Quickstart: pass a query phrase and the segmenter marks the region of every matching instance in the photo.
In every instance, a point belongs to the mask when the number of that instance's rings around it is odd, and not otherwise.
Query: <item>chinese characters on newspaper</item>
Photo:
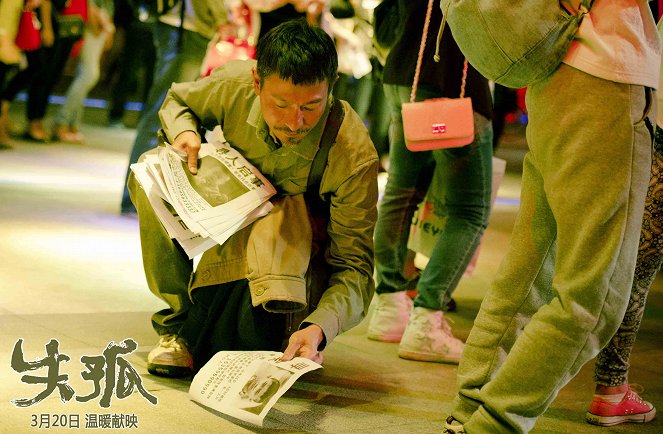
[[[202,253],[217,244],[223,244],[232,234],[268,213],[273,208],[269,200],[276,192],[267,179],[238,152],[225,141],[221,130],[219,126],[206,135],[207,142],[202,144],[199,154],[199,168],[197,176],[191,175],[182,156],[168,145],[159,147],[157,152],[150,154],[141,162],[132,165],[131,169],[144,190],[149,201],[170,237],[177,240],[190,258]]]

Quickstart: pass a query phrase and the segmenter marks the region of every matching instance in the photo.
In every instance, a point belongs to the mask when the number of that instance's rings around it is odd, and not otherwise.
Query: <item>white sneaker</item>
[[[404,290],[399,292],[391,293],[377,294],[377,304],[369,325],[367,334],[369,339],[387,342],[399,342],[407,325],[413,305],[412,300]]]
[[[401,358],[423,361],[459,364],[464,345],[462,341],[453,336],[451,329],[444,316],[443,312],[420,307],[415,307],[400,343],[398,354]]]
[[[191,374],[193,365],[192,357],[183,340],[174,334],[161,335],[158,344],[148,355],[147,360],[147,369],[151,374],[156,375],[170,377],[184,377]]]

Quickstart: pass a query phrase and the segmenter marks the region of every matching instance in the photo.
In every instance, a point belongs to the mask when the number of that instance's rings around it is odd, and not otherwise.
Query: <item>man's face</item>
[[[260,99],[263,117],[272,135],[280,141],[282,145],[295,144],[301,141],[319,121],[326,107],[328,98],[328,84],[326,80],[312,85],[294,85],[291,81],[282,79],[276,74],[272,74],[264,79],[262,85],[255,68],[253,69],[254,89]]]

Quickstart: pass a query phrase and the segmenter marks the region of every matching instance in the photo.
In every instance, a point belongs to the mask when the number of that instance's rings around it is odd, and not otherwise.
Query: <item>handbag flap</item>
[[[474,128],[471,98],[439,98],[410,103],[402,103],[402,114],[405,140],[410,141],[421,141],[462,138],[474,135]]]

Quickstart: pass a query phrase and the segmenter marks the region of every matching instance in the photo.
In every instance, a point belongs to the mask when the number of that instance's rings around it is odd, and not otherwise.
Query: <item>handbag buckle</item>
[[[435,134],[443,134],[447,132],[447,128],[445,123],[439,123],[435,124],[432,124],[432,133]]]

